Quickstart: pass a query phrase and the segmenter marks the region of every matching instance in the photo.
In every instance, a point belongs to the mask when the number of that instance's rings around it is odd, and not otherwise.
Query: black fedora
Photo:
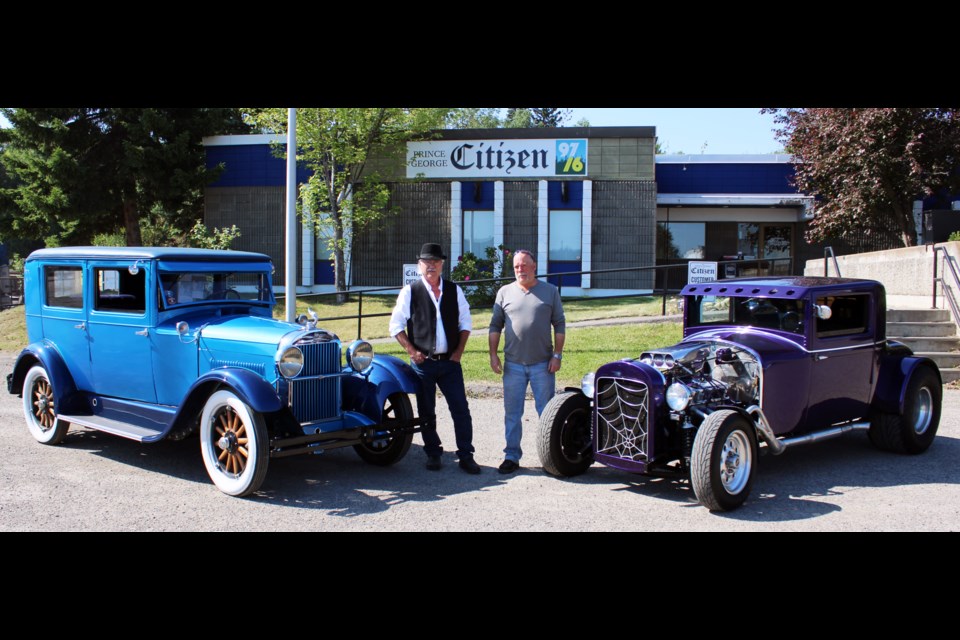
[[[422,245],[418,259],[439,260],[446,260],[446,257],[443,253],[440,245],[435,243],[426,243]]]

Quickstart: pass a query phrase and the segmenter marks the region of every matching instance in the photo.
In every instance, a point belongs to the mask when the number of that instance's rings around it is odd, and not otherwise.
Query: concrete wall
[[[842,277],[871,279],[879,281],[886,287],[888,308],[930,308],[932,303],[933,261],[933,248],[927,244],[922,246],[839,256],[837,260]],[[809,276],[824,276],[823,259],[807,260],[804,275]],[[943,243],[952,257],[960,256],[960,242]],[[945,308],[943,297],[938,289],[937,308]],[[942,255],[938,259],[938,275],[943,273]],[[829,276],[836,276],[831,262],[829,269]]]

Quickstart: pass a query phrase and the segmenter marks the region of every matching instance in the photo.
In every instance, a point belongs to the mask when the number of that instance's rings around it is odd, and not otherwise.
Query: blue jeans
[[[454,424],[457,449],[457,456],[461,459],[471,459],[475,450],[472,444],[472,420],[465,392],[463,373],[460,363],[447,360],[428,360],[419,365],[411,362],[411,367],[420,380],[417,396],[418,412],[423,421],[421,433],[425,452],[428,456],[440,456],[443,450],[436,426],[436,389],[439,387],[445,399]]]
[[[522,433],[522,418],[527,386],[528,382],[533,391],[537,413],[541,414],[546,405],[555,394],[555,374],[548,372],[548,361],[539,364],[527,365],[505,361],[503,371],[505,423],[506,446],[504,450],[505,458],[519,463],[522,453],[521,445]]]

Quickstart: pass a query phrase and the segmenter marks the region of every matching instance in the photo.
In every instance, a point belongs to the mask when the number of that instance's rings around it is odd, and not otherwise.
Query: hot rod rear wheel
[[[216,486],[226,494],[239,497],[248,495],[259,489],[267,473],[269,457],[267,433],[263,417],[230,391],[220,390],[211,395],[204,407],[201,417],[200,433],[202,457],[208,474]]]
[[[908,385],[902,414],[877,413],[872,418],[869,433],[870,441],[879,449],[901,453],[916,454],[922,453],[932,444],[938,429],[941,410],[942,394],[941,382],[935,372],[926,366],[914,372]]]
[[[60,444],[69,429],[69,424],[56,417],[54,406],[54,391],[48,375],[43,366],[35,365],[27,372],[22,389],[23,405],[24,414],[29,431],[36,440],[44,444]]]
[[[540,419],[538,437],[538,453],[544,470],[553,475],[560,476],[573,476],[581,474],[593,463],[591,425],[591,408],[589,399],[579,392],[565,392],[554,396],[546,406]]]
[[[363,460],[369,463],[382,466],[394,464],[403,458],[409,450],[413,437],[413,432],[403,434],[386,436],[368,443],[354,444],[354,449]],[[382,427],[391,427],[407,424],[414,418],[411,403],[407,394],[398,392],[387,397],[383,410]]]
[[[751,488],[757,455],[757,446],[754,428],[741,414],[730,410],[721,410],[710,414],[701,425],[695,437],[691,457],[691,482],[698,501],[712,511],[725,511],[737,508],[747,499]]]

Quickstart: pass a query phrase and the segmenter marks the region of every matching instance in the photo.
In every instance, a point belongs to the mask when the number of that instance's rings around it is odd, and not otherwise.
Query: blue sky
[[[573,125],[582,118],[586,118],[592,126],[654,126],[660,143],[668,153],[709,154],[764,154],[778,152],[783,147],[773,138],[773,117],[760,113],[760,107],[754,109],[746,108],[583,108],[573,109],[568,125]],[[0,115],[0,126],[8,126],[7,122]]]
[[[754,109],[748,108],[588,108],[572,109],[571,117],[566,124],[572,126],[583,117],[589,120],[591,126],[655,126],[658,140],[668,153],[707,154],[764,154],[778,152],[783,146],[776,141],[773,132],[774,125],[772,116],[760,113],[760,107]]]

